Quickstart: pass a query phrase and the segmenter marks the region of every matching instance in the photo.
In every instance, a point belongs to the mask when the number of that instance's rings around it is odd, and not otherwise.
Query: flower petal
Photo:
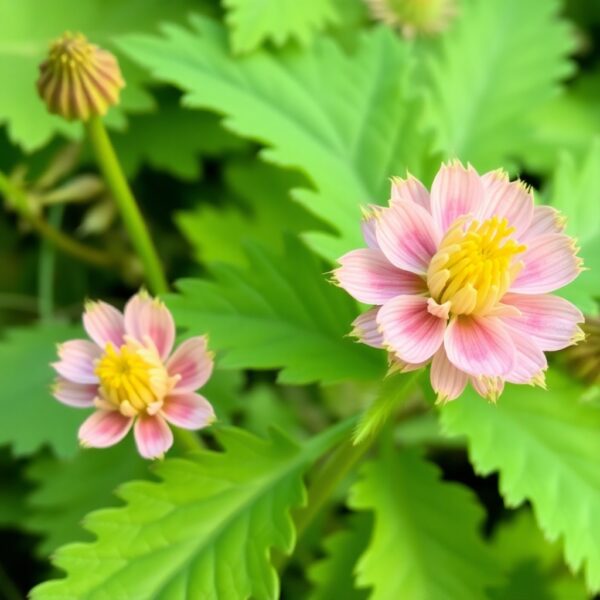
[[[476,171],[470,166],[466,169],[460,162],[456,161],[449,165],[442,165],[432,184],[431,195],[431,211],[434,219],[441,231],[445,232],[458,217],[470,214],[475,215],[484,201],[485,193],[481,179]]]
[[[434,356],[432,361],[430,379],[432,387],[437,395],[437,403],[445,403],[453,400],[457,398],[461,395],[465,388],[469,378],[467,374],[457,368],[448,360],[445,349],[442,345]]]
[[[498,317],[482,317],[470,315],[468,316],[458,316],[452,319],[446,330],[444,343],[448,359],[459,369],[471,375],[492,377],[505,375],[513,369],[516,357],[516,350],[507,328]]]
[[[398,268],[418,274],[426,274],[431,257],[435,254],[440,238],[440,234],[429,213],[419,205],[406,200],[397,200],[388,208],[383,209],[377,214],[376,233],[377,241],[382,251],[390,262]]]
[[[375,307],[360,315],[352,322],[353,328],[351,335],[355,337],[361,342],[369,346],[380,349],[384,348],[383,337],[380,331],[379,331],[376,319],[379,311],[379,307]]]
[[[547,368],[547,359],[542,351],[529,336],[525,336],[513,328],[509,328],[511,340],[513,341],[516,351],[516,360],[513,368],[509,373],[504,376],[505,380],[512,383],[523,384],[527,384],[540,383],[540,378],[543,385],[543,373]]]
[[[504,388],[504,380],[500,377],[471,377],[471,384],[474,389],[479,395],[488,400],[495,403],[503,392]]]
[[[508,293],[503,297],[502,302],[519,310],[521,314],[517,316],[502,317],[503,321],[515,329],[531,337],[538,347],[543,351],[553,351],[560,350],[575,343],[583,338],[583,333],[578,324],[584,322],[584,316],[578,308],[568,301],[560,297],[551,295],[525,295]]]
[[[427,298],[420,296],[399,296],[387,302],[381,307],[377,316],[377,322],[383,334],[385,346],[402,360],[408,363],[421,363],[428,360],[438,350],[443,340],[446,321],[431,315],[428,311]]]
[[[116,411],[97,410],[84,421],[79,430],[79,439],[81,444],[85,447],[103,448],[114,445],[123,439],[130,429],[133,419],[123,416],[120,412]]]
[[[83,324],[87,333],[94,342],[99,346],[104,349],[107,343],[112,343],[115,348],[119,348],[124,342],[123,337],[125,333],[124,319],[122,313],[114,307],[101,301],[87,303],[83,317]]]
[[[376,214],[375,209],[369,212],[365,212],[363,219],[361,222],[361,228],[365,242],[369,248],[379,250],[379,245],[376,238]]]
[[[134,435],[137,447],[141,456],[148,459],[160,458],[173,445],[173,435],[164,418],[159,415],[150,416],[148,415],[140,415],[137,419],[134,428]]]
[[[192,392],[203,386],[208,380],[212,373],[214,364],[212,353],[207,350],[207,338],[204,336],[197,336],[184,341],[176,350],[166,363],[166,368],[170,376],[174,376],[179,375],[180,379],[175,386],[174,392]]]
[[[485,200],[478,213],[478,218],[482,221],[496,216],[500,219],[506,218],[510,226],[515,228],[515,236],[518,240],[530,225],[534,214],[534,199],[531,190],[521,181],[510,181],[507,173],[502,169],[484,174],[481,178],[485,192]]]
[[[162,360],[166,360],[172,349],[175,337],[175,325],[171,313],[161,300],[150,297],[146,292],[139,292],[126,305],[124,313],[125,330],[128,335],[143,343],[149,337],[154,344]]]
[[[427,212],[431,211],[430,193],[421,182],[412,175],[408,175],[406,179],[395,177],[392,178],[391,193],[391,202],[404,199],[412,201],[424,208]]]
[[[525,266],[516,278],[509,291],[525,294],[542,294],[554,291],[566,285],[575,279],[581,271],[581,260],[577,255],[577,249],[572,239],[566,235],[558,234],[546,234],[532,239],[529,243],[527,249],[520,257]]]
[[[94,363],[101,355],[101,350],[97,345],[90,341],[86,340],[71,340],[58,345],[58,353],[60,360],[52,365],[59,375],[68,380],[75,383],[90,384],[98,383],[98,378],[94,371],[95,367]]]
[[[368,304],[382,305],[386,301],[398,295],[417,294],[425,291],[426,287],[423,279],[413,273],[399,269],[390,263],[382,252],[368,248],[354,250],[341,257],[338,261],[341,266],[334,271],[334,277],[339,285],[355,298],[361,302]]]
[[[94,405],[94,400],[98,393],[98,386],[94,384],[84,384],[74,383],[63,378],[59,377],[55,383],[53,389],[53,396],[60,402],[69,406],[80,408],[86,408]]]
[[[543,205],[534,207],[533,216],[530,225],[518,240],[525,243],[536,237],[552,233],[562,233],[565,225],[565,220],[557,210],[549,206]]]
[[[174,425],[182,428],[194,430],[208,426],[216,419],[212,405],[202,396],[198,394],[176,394],[167,397],[160,413],[170,422]]]

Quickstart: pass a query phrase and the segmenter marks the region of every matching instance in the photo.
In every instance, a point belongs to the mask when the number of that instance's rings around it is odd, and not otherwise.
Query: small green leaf
[[[396,600],[400,598],[415,600],[482,600],[488,597],[484,590],[500,582],[500,575],[491,553],[482,540],[478,531],[483,514],[472,493],[460,485],[441,481],[439,470],[425,460],[416,451],[390,449],[376,461],[367,464],[362,471],[362,477],[351,490],[350,506],[355,509],[373,511],[375,520],[372,538],[356,569],[358,587],[372,587],[371,600]]]

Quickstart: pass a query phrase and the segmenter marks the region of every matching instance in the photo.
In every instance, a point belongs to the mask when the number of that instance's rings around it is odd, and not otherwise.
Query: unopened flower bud
[[[40,74],[37,84],[38,91],[50,112],[71,120],[87,120],[94,115],[103,116],[110,107],[118,103],[120,90],[125,86],[118,63],[113,54],[90,43],[83,34],[67,32],[50,45],[48,57],[40,66]]]

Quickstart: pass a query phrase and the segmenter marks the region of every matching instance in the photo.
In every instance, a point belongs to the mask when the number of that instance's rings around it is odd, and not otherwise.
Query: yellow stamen
[[[507,291],[522,267],[521,263],[515,260],[516,255],[527,249],[512,238],[515,229],[509,226],[507,220],[493,217],[481,223],[473,219],[465,228],[465,222],[461,221],[449,230],[443,240],[437,253],[432,259],[428,270],[427,281],[430,293],[439,304],[450,302],[452,314],[483,314],[493,309]]]

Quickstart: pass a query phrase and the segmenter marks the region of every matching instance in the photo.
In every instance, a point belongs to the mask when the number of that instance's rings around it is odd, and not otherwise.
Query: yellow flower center
[[[117,349],[109,342],[106,347],[104,355],[98,360],[94,371],[100,380],[100,388],[102,399],[114,405],[126,416],[134,416],[142,412],[154,414],[159,410],[167,393],[172,389],[178,378],[170,377],[155,349],[131,341]]]
[[[465,230],[465,220],[459,221],[448,231],[430,264],[427,275],[427,283],[432,297],[441,305],[449,301],[451,314],[484,314],[496,305],[508,289],[523,266],[521,262],[515,260],[515,256],[525,250],[526,246],[517,243],[511,236],[515,229],[509,226],[507,220],[494,217],[480,223],[473,219]]]

